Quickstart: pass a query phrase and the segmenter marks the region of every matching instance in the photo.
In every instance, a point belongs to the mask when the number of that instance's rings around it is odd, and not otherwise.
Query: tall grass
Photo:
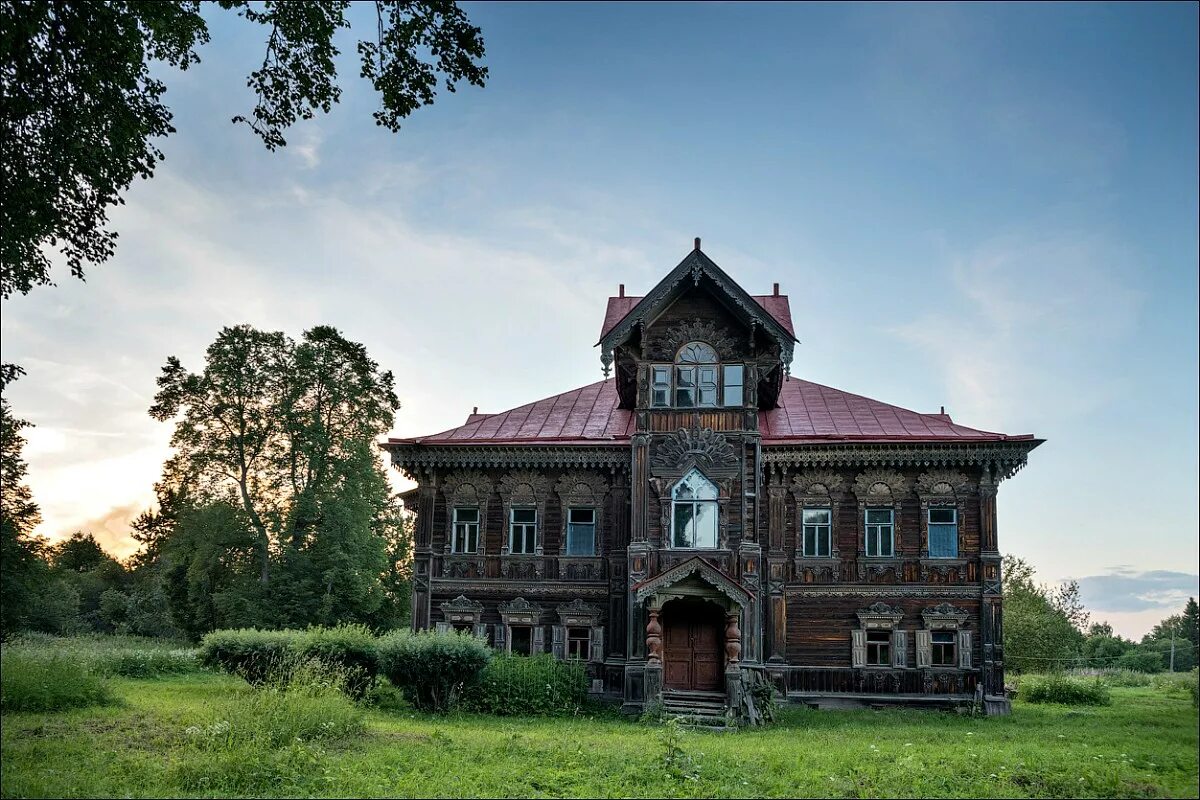
[[[1039,676],[1023,676],[1020,685],[1020,696],[1030,703],[1052,703],[1066,705],[1108,705],[1112,702],[1109,687],[1099,678],[1076,678],[1061,674]]]
[[[130,636],[90,635],[74,637],[58,637],[41,634],[25,634],[5,645],[5,651],[20,652],[36,658],[63,657],[93,675],[135,678],[151,678],[196,672],[201,669],[195,649],[179,642]]]
[[[0,653],[0,709],[4,712],[52,712],[112,702],[112,696],[103,678],[75,662],[68,654],[56,653],[41,654],[25,649],[10,649],[6,647]]]

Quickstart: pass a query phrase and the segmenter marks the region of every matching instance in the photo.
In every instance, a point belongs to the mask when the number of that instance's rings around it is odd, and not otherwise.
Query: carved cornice
[[[971,493],[971,482],[961,473],[955,470],[941,468],[927,471],[923,473],[917,478],[916,485],[917,494],[923,499],[934,498],[950,498],[963,499]]]
[[[935,587],[901,586],[840,584],[836,586],[789,583],[786,587],[786,592],[805,596],[809,595],[837,597],[888,598],[919,598],[942,599],[949,597],[963,599],[978,599],[981,594],[980,584],[970,584],[959,586],[939,586]]]
[[[561,604],[556,609],[561,623],[565,625],[590,620],[590,624],[595,624],[602,614],[599,605],[590,604],[578,598],[569,603]]]
[[[996,469],[996,479],[1006,479],[1026,465],[1029,452],[1042,443],[1039,439],[1021,441],[965,443],[846,444],[763,444],[763,464],[769,465],[804,467],[831,467],[854,466],[900,467],[905,466],[935,467],[974,466]]]
[[[655,471],[681,474],[694,465],[707,475],[728,473],[737,469],[738,459],[736,451],[725,436],[709,428],[700,428],[698,424],[690,428],[683,428],[654,442],[651,464]]]
[[[971,615],[965,610],[958,608],[947,602],[944,602],[936,606],[924,609],[921,614],[927,628],[933,629],[942,628],[952,628],[956,629],[962,626]]]
[[[432,580],[432,590],[440,592],[452,592],[463,591],[470,592],[474,595],[499,595],[511,597],[516,594],[557,597],[580,597],[607,598],[608,593],[607,581],[601,580],[592,582],[593,585],[586,585],[576,581],[540,581],[533,583],[522,581],[472,581],[436,579]]]
[[[501,603],[498,608],[499,612],[503,615],[513,613],[524,613],[540,614],[542,608],[538,605],[530,602],[523,597],[518,597],[510,601]]]
[[[600,445],[565,446],[545,445],[442,445],[392,444],[384,446],[391,454],[392,464],[414,480],[424,480],[422,473],[431,469],[509,467],[534,469],[548,467],[628,469],[629,463],[629,441]]]
[[[477,612],[482,611],[483,605],[478,601],[471,600],[461,594],[452,600],[440,603],[440,607],[445,611],[448,610],[468,612]]]
[[[899,623],[903,617],[903,609],[879,601],[867,608],[861,609],[856,612],[861,624],[864,628],[879,628],[883,627],[890,628]]]
[[[889,503],[903,498],[908,492],[908,482],[906,478],[894,470],[877,468],[866,470],[856,477],[854,484],[854,493],[860,502],[872,502]]]

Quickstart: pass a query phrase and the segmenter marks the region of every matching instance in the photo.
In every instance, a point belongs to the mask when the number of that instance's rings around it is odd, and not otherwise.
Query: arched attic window
[[[693,468],[672,489],[672,548],[716,548],[718,523],[718,488],[698,470]]]
[[[673,365],[663,364],[652,365],[652,406],[658,407],[693,408],[699,407],[742,406],[744,399],[744,364],[721,364],[716,349],[704,341],[690,341],[678,349]]]

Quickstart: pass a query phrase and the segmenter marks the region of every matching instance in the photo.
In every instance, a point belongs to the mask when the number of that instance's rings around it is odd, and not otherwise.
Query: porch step
[[[706,730],[729,730],[724,697],[721,693],[688,691],[671,691],[663,693],[663,704],[664,714],[691,728]]]

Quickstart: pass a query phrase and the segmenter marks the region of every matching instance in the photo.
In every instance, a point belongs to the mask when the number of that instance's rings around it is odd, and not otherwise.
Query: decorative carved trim
[[[905,586],[863,585],[856,586],[847,584],[832,586],[813,584],[788,584],[784,593],[805,596],[810,595],[834,597],[896,598],[920,598],[941,599],[949,597],[967,599],[979,599],[981,589],[979,585],[924,587]]]
[[[545,503],[549,488],[549,478],[542,472],[531,470],[515,470],[505,474],[500,480],[498,490],[503,503],[504,523],[502,538],[501,554],[504,558],[501,563],[502,574],[506,577],[529,579],[543,577],[544,564],[542,560],[545,531]],[[514,506],[533,506],[536,510],[535,553],[512,554],[509,561],[511,547],[511,511]],[[527,560],[534,556],[537,560]]]
[[[698,422],[694,427],[681,429],[656,441],[651,463],[655,470],[682,473],[693,465],[707,475],[732,472],[738,465],[738,457],[734,448],[725,436],[709,428],[700,428]]]
[[[540,445],[450,445],[384,444],[383,448],[391,452],[392,465],[414,480],[422,480],[422,471],[441,468],[469,468],[512,467],[529,469],[551,467],[629,469],[629,439],[602,444],[574,446]]]
[[[450,601],[445,601],[439,604],[444,619],[448,622],[468,622],[474,624],[479,623],[483,610],[483,604],[477,601],[470,600],[461,594]]]
[[[794,477],[790,490],[797,498],[814,496],[827,498],[843,491],[845,484],[843,476],[835,472],[815,470],[802,472]]]
[[[585,502],[600,503],[609,491],[608,481],[601,475],[591,472],[576,470],[563,473],[555,484],[554,491],[560,498],[564,505],[574,502]]]
[[[947,467],[964,465],[985,467],[996,471],[996,480],[1008,479],[1026,465],[1029,452],[1042,443],[1039,439],[1011,442],[951,443],[875,444],[772,444],[763,446],[763,464],[768,465],[781,465],[803,467],[876,466],[902,466]]]
[[[886,469],[867,469],[857,476],[854,483],[854,493],[860,502],[876,502],[890,504],[899,500],[907,494],[908,483],[906,478],[894,470]]]
[[[923,500],[940,499],[944,498],[955,499],[965,499],[971,492],[971,482],[960,472],[945,468],[930,470],[921,474],[916,481],[916,491]]]
[[[903,610],[899,607],[889,605],[883,602],[879,601],[866,608],[858,610],[856,614],[863,629],[892,629],[903,619]]]
[[[448,474],[442,481],[442,490],[449,505],[461,505],[468,502],[472,504],[479,503],[485,503],[492,493],[493,485],[490,477],[481,471],[469,470],[463,470]]]
[[[526,618],[532,616],[535,620],[539,620],[542,613],[541,606],[526,600],[524,597],[520,596],[512,600],[500,603],[498,607],[499,614],[508,623],[511,616],[519,616]]]
[[[587,603],[581,599],[577,598],[569,603],[561,604],[556,609],[561,624],[565,626],[591,626],[599,624],[601,610],[599,606]]]
[[[944,602],[936,606],[924,609],[921,614],[927,629],[952,629],[956,630],[964,625],[967,620],[971,615],[966,611],[946,602]]]
[[[740,357],[741,351],[727,328],[717,325],[712,322],[697,318],[690,321],[678,323],[657,335],[647,351],[650,358],[673,362],[680,348],[689,342],[700,341],[710,345],[716,352],[721,361],[731,360]]]
[[[742,607],[748,607],[753,599],[751,593],[700,557],[693,557],[687,561],[639,584],[634,587],[634,600],[639,604],[658,592],[663,590],[694,574]]]
[[[545,474],[531,470],[516,470],[506,474],[501,478],[498,489],[500,495],[508,504],[535,504],[544,502],[548,489],[548,480]]]
[[[434,579],[432,583],[433,590],[440,592],[451,592],[468,591],[475,595],[504,595],[510,597],[518,593],[522,594],[558,597],[580,596],[595,598],[608,598],[608,587],[602,582],[598,581],[590,586],[573,582],[543,581],[531,585],[523,582],[492,581],[486,582]]]

